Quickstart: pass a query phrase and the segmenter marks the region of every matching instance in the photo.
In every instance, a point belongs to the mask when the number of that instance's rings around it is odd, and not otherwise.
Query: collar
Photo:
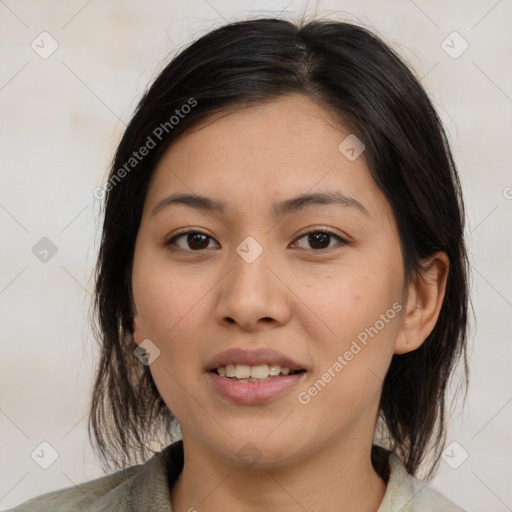
[[[184,460],[183,441],[179,440],[167,446],[161,451],[156,453],[145,463],[140,466],[140,470],[134,480],[128,495],[129,512],[172,512],[170,496],[170,490],[176,481],[183,468]],[[387,468],[382,465],[378,473],[384,472],[384,479],[387,483],[386,491],[378,512],[417,512],[433,510],[447,512],[465,512],[439,493],[408,473],[400,458],[396,455],[380,447],[374,447],[380,458],[388,461]]]

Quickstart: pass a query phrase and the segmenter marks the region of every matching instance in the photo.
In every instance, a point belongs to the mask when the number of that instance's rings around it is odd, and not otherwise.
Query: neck
[[[356,510],[360,512],[377,512],[386,490],[386,485],[373,467],[371,461],[371,441],[364,446],[360,443],[335,441],[325,449],[303,457],[298,461],[265,469],[241,467],[228,464],[216,454],[206,449],[185,431],[183,431],[184,463],[183,468],[171,491],[171,500],[173,511],[178,512],[192,511],[211,512],[221,510],[237,510],[241,512],[254,512],[264,510],[279,510],[285,512],[312,510],[321,510],[327,512],[345,510]]]

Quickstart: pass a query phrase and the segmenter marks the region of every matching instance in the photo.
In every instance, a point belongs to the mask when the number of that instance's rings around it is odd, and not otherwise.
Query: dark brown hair
[[[462,361],[464,384],[467,388],[466,334],[468,302],[467,256],[463,237],[464,209],[459,180],[443,126],[420,82],[394,52],[372,32],[352,24],[335,21],[296,22],[266,18],[228,24],[206,34],[175,56],[144,94],[118,146],[106,188],[103,232],[95,274],[94,329],[101,348],[90,411],[89,434],[103,463],[120,467],[148,456],[150,440],[175,440],[171,433],[177,422],[159,394],[148,368],[134,356],[131,299],[131,273],[135,242],[150,178],[162,154],[178,136],[212,114],[266,102],[289,93],[305,94],[342,120],[366,144],[365,157],[372,177],[386,196],[394,212],[400,236],[406,279],[416,278],[422,260],[437,251],[445,251],[451,261],[445,296],[437,325],[419,349],[403,355],[394,355],[383,385],[378,425],[386,432],[380,443],[399,454],[410,474],[415,474],[423,460],[431,458],[430,477],[438,463],[445,439],[447,385],[457,362]],[[131,161],[138,149],[151,144],[151,148],[143,158]]]

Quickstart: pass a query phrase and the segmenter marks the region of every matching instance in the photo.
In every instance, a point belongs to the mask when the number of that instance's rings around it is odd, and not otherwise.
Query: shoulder
[[[429,512],[433,510],[437,512],[466,512],[464,509],[458,506],[443,495],[408,473],[400,459],[392,452],[389,457],[389,463],[390,475],[385,495],[378,512],[393,512],[397,511],[406,512]]]
[[[75,510],[87,511],[110,510],[109,503],[113,502],[122,503],[122,498],[127,494],[135,476],[138,470],[138,466],[132,466],[109,475],[73,486],[51,492],[35,497],[8,511],[9,512],[41,512],[45,511],[64,512]]]
[[[168,496],[167,463],[176,449],[175,443],[156,453],[144,463],[125,468],[114,473],[70,487],[44,494],[33,498],[6,512],[74,512],[78,510],[85,512],[116,512],[121,511],[140,512],[148,510],[153,511],[157,510],[170,511],[170,502]]]

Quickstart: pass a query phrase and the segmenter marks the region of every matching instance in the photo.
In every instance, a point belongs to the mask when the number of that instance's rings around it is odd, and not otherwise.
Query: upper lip
[[[224,367],[229,364],[245,364],[251,366],[262,364],[276,364],[282,367],[294,370],[306,370],[304,366],[272,348],[263,348],[250,350],[241,348],[231,348],[216,355],[206,364],[206,371],[212,371],[220,367]]]

